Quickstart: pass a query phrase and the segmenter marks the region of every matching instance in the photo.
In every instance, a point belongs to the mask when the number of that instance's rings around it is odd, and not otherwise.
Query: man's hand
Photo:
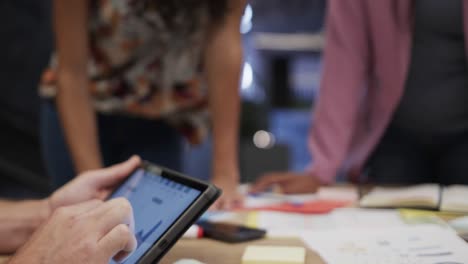
[[[220,188],[223,192],[221,197],[213,204],[212,209],[217,210],[230,210],[242,206],[243,202],[243,196],[239,193],[237,189],[239,182],[237,177],[215,177],[213,180],[213,184]]]
[[[139,157],[135,156],[124,162],[104,169],[89,171],[83,173],[51,195],[49,201],[51,212],[62,206],[66,206],[87,201],[93,199],[104,200],[115,188],[121,182],[133,171],[140,165],[141,161]]]
[[[132,207],[126,199],[120,198],[105,202],[98,200],[93,200],[72,206],[62,207],[56,210],[51,217],[18,252],[11,260],[10,264],[34,263],[61,264],[87,263],[106,264],[113,258],[117,261],[121,261],[131,253],[137,246],[136,239],[129,227],[133,221]]]
[[[250,191],[254,193],[264,191],[267,189],[276,185],[280,187],[282,192],[286,194],[303,193],[311,193],[316,192],[319,187],[320,187],[320,183],[317,178],[312,175],[287,172],[283,173],[270,173],[263,176],[255,182]]]

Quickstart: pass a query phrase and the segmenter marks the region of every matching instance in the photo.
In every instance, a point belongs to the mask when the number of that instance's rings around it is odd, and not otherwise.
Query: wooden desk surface
[[[306,264],[325,264],[316,253],[306,248],[303,242],[299,239],[269,239],[265,239],[247,243],[235,244],[231,244],[205,239],[183,239],[178,242],[165,257],[161,260],[160,264],[171,264],[181,259],[194,259],[207,264],[216,264],[220,263],[227,264],[237,264],[241,263],[241,259],[245,249],[249,245],[267,245],[290,246],[298,246],[305,247],[307,251],[306,256]]]
[[[235,244],[231,244],[219,242],[207,239],[183,239],[178,242],[160,262],[162,264],[172,264],[181,259],[195,259],[207,264],[216,264],[220,263],[227,264],[237,264],[241,263],[241,259],[245,248],[249,245],[267,245],[290,246],[299,246],[306,247],[300,239],[265,239],[247,243]],[[325,264],[316,253],[306,248],[306,264]],[[7,257],[0,256],[0,264],[5,264],[7,260]]]

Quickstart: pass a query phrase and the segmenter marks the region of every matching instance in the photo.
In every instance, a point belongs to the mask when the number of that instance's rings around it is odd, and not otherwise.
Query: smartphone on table
[[[202,228],[204,237],[210,238],[221,241],[231,243],[237,243],[260,239],[265,237],[266,233],[266,230],[254,228],[246,227],[246,226],[228,223],[224,223],[204,221],[201,221],[196,224]]]

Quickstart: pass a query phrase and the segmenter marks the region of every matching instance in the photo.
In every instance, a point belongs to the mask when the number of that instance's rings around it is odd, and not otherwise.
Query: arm
[[[336,175],[346,158],[357,126],[359,109],[364,95],[369,72],[370,51],[369,44],[369,29],[367,9],[367,0],[330,0],[327,21],[327,34],[326,47],[324,55],[324,68],[320,95],[317,108],[315,112],[315,123],[311,131],[309,142],[309,147],[315,162],[310,170],[311,174],[318,178],[323,183],[333,183]]]
[[[94,199],[102,200],[106,198],[116,186],[120,183],[133,171],[140,165],[141,161],[139,157],[134,157],[124,162],[105,169],[90,171],[84,173],[55,192],[48,198],[44,200],[28,201],[0,201],[0,254],[11,253],[15,251],[26,242],[35,231],[57,208],[82,203]]]
[[[261,191],[275,184],[279,185],[285,193],[302,193],[315,192],[320,185],[333,183],[336,175],[348,153],[358,120],[358,114],[364,91],[369,69],[370,54],[369,49],[369,33],[366,10],[366,0],[330,0],[328,6],[328,13],[326,25],[326,44],[323,61],[324,61],[322,81],[318,103],[314,116],[314,123],[309,136],[309,148],[314,161],[312,165],[307,172],[299,173],[273,173],[266,175],[256,182],[252,189],[253,192]]]
[[[25,201],[21,202],[9,201],[0,201],[0,254],[7,254],[15,251],[26,242],[39,225],[41,225],[49,216],[50,212],[47,200],[42,200],[38,201]]]
[[[213,136],[214,140],[213,153],[213,182],[222,188],[227,199],[232,199],[237,194],[236,189],[239,181],[238,160],[237,156],[240,102],[239,91],[239,82],[242,57],[241,36],[239,29],[240,21],[245,5],[245,0],[231,0],[227,17],[223,23],[214,29],[206,49],[204,61],[205,65],[206,76],[209,88],[210,109],[212,114],[213,122]]]
[[[58,94],[56,100],[57,105],[66,140],[68,144],[75,167],[77,173],[83,171],[103,167],[99,150],[97,133],[96,120],[88,90],[88,75],[87,71],[88,55],[88,34],[87,30],[88,10],[88,1],[76,0],[65,1],[61,0],[54,0],[54,23],[56,35],[56,47],[58,58]]]

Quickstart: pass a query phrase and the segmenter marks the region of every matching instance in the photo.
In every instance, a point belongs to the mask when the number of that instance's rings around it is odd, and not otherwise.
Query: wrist
[[[212,175],[213,180],[224,179],[235,180],[239,180],[240,176],[239,177],[239,172],[237,166],[215,167],[213,168]]]
[[[74,163],[73,161],[77,174],[77,175],[87,171],[99,169],[103,167],[103,163],[101,158],[99,154],[96,154],[100,152],[96,152],[92,151],[86,155],[74,155]]]

